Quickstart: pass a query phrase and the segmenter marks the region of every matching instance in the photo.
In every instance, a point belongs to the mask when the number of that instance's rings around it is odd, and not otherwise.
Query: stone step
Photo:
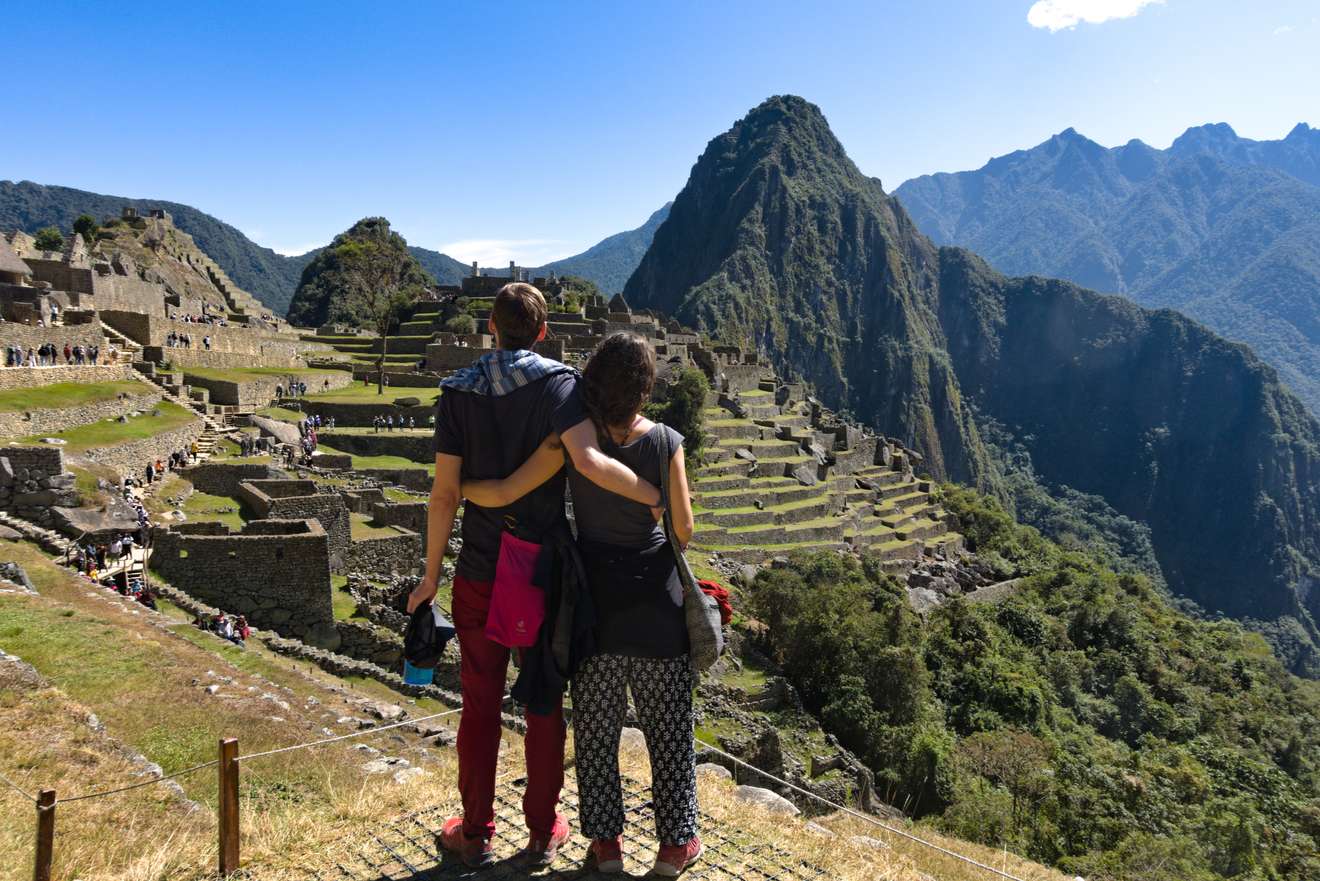
[[[793,481],[778,487],[755,486],[710,492],[698,492],[695,497],[697,504],[704,508],[715,510],[752,506],[756,501],[762,501],[768,506],[784,504],[814,497],[822,493],[822,487],[804,487]]]
[[[747,476],[752,467],[752,462],[732,457],[726,460],[701,468],[701,474],[705,477]]]
[[[718,509],[704,512],[696,517],[699,523],[732,529],[738,527],[775,524],[789,526],[798,522],[814,520],[827,516],[835,509],[836,505],[828,496],[803,499],[758,510],[754,507],[731,509]]]
[[[720,440],[736,438],[756,439],[761,437],[761,432],[758,426],[748,420],[728,418],[724,419],[711,420],[704,423],[703,428],[710,436]]]
[[[718,445],[730,449],[747,448],[759,459],[780,459],[798,456],[804,453],[798,444],[787,441],[738,438],[734,439],[721,440]]]

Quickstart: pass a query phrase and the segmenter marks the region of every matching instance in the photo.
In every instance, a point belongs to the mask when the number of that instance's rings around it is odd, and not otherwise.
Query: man
[[[585,417],[575,393],[576,371],[529,351],[546,334],[548,311],[541,292],[527,283],[511,283],[498,291],[488,325],[498,347],[443,382],[435,420],[435,475],[428,511],[427,558],[424,578],[408,599],[409,613],[434,596],[461,496],[461,479],[501,478],[510,475],[549,436],[557,432],[577,469],[598,485],[652,507],[659,504],[659,491],[598,449],[594,425]],[[459,780],[464,816],[449,819],[442,828],[441,843],[474,868],[494,863],[490,841],[495,831],[493,801],[509,649],[484,637],[502,534],[507,523],[528,541],[549,533],[564,523],[565,478],[563,472],[505,509],[486,509],[471,503],[465,505],[462,524],[463,544],[453,584],[452,612],[460,646],[463,709],[458,736]],[[525,740],[527,787],[522,806],[531,837],[522,855],[525,864],[548,866],[569,835],[565,818],[555,810],[563,780],[565,732],[561,705],[548,715],[528,714]]]

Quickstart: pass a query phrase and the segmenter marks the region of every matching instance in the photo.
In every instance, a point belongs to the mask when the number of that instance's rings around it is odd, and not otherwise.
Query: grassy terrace
[[[422,405],[432,406],[440,394],[440,388],[397,388],[385,387],[383,394],[378,394],[375,382],[367,385],[356,383],[326,392],[308,395],[307,399],[313,401],[322,401],[338,403],[389,404],[400,398],[410,397],[419,399]]]
[[[192,411],[168,401],[161,401],[152,412],[130,418],[125,422],[109,419],[73,428],[51,435],[35,435],[24,439],[25,443],[39,443],[43,437],[54,437],[66,440],[65,451],[70,453],[83,452],[92,448],[113,446],[130,441],[139,440],[179,428],[197,419]]]
[[[428,464],[418,463],[402,457],[385,455],[377,456],[361,456],[353,455],[351,467],[356,470],[367,469],[411,469],[426,470],[429,474],[434,474],[434,464]],[[325,453],[343,454],[341,451],[321,443],[318,449]]]
[[[342,371],[308,368],[248,367],[250,368],[220,368],[184,367],[179,369],[186,375],[221,381],[243,382],[251,380],[295,375],[307,379],[341,375]]]
[[[369,515],[353,513],[350,515],[351,521],[351,538],[356,541],[366,539],[393,537],[400,534],[391,527],[378,525],[374,523]]]
[[[121,394],[140,395],[150,391],[143,383],[132,380],[118,380],[96,383],[81,383],[77,382],[59,383],[0,391],[0,412],[23,412],[36,409],[63,409],[115,399]]]

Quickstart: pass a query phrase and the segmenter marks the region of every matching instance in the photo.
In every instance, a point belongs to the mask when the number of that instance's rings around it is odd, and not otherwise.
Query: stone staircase
[[[117,352],[116,359],[113,363],[107,359],[106,363],[132,364],[142,359],[142,349],[140,345],[106,323],[98,319],[99,325],[103,335],[109,345],[113,345]]]
[[[178,385],[169,380],[174,375],[158,373],[152,363],[139,361],[134,363],[134,377],[140,381],[159,389],[165,399],[194,412],[203,421],[204,429],[197,441],[199,462],[211,457],[222,440],[240,433],[241,429],[226,424],[223,417],[218,418],[209,412],[206,400],[196,400],[187,394],[187,386]]]

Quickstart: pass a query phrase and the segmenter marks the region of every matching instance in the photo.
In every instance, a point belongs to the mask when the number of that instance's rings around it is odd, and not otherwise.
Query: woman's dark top
[[[646,506],[600,488],[569,466],[569,479],[581,551],[587,571],[597,618],[597,652],[655,659],[683,656],[688,650],[686,624],[682,607],[671,597],[681,597],[676,562],[662,528]],[[645,435],[625,445],[604,444],[602,449],[642,478],[659,487],[663,468],[670,466],[661,456],[661,432],[668,433],[671,453],[680,449],[684,437],[669,427],[658,424]]]

